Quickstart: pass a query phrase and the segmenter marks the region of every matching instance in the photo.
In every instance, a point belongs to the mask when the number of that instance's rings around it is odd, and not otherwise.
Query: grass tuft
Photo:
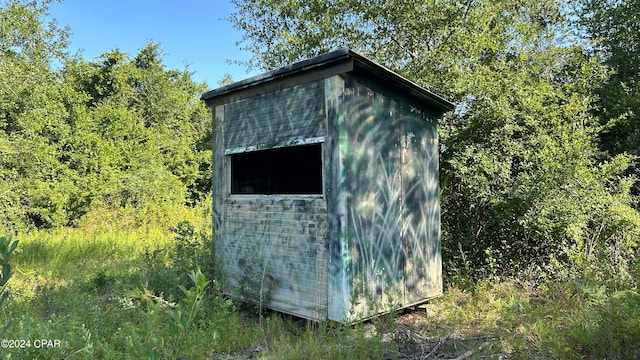
[[[211,242],[210,222],[187,219],[171,226],[120,230],[59,229],[52,231],[36,231],[20,235],[20,244],[12,259],[15,272],[9,284],[11,295],[3,305],[0,315],[0,323],[14,322],[3,338],[59,340],[58,346],[3,349],[2,355],[17,359],[95,359],[148,358],[171,359],[316,359],[499,358],[522,359],[556,358],[569,359],[619,359],[640,358],[640,293],[635,285],[612,288],[595,283],[529,281],[495,278],[474,283],[464,279],[464,287],[449,286],[444,295],[413,311],[396,313],[352,326],[331,327],[321,323],[314,323],[267,311],[260,316],[221,295],[217,281],[211,275],[214,271],[210,252]]]

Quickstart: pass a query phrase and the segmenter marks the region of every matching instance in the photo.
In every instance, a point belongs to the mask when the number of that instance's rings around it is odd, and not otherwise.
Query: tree
[[[61,91],[57,86],[57,79],[51,68],[53,62],[62,61],[65,57],[67,30],[58,28],[54,22],[43,21],[50,1],[7,1],[0,6],[0,170],[3,180],[0,184],[0,206],[4,209],[1,224],[19,223],[23,218],[38,224],[56,222],[63,217],[65,200],[61,190],[65,187],[67,193],[72,193],[65,168],[58,165],[57,155],[63,145],[62,139],[69,130],[64,120],[66,110]],[[58,196],[52,194],[53,190]]]
[[[80,107],[83,111],[74,117],[74,141],[68,162],[87,182],[85,186],[96,206],[105,206],[110,208],[133,207],[152,207],[158,204],[168,204],[173,205],[196,202],[209,190],[211,149],[205,143],[210,137],[210,117],[198,97],[205,87],[192,81],[189,71],[164,70],[160,45],[156,43],[148,43],[133,59],[116,49],[102,54],[95,62],[88,62],[78,59],[68,61],[63,71],[63,82],[84,96],[84,100]]]
[[[247,66],[267,70],[322,53],[338,47],[348,46],[361,52],[424,86],[438,90],[455,101],[463,100],[466,91],[455,87],[457,80],[475,71],[478,65],[486,64],[508,53],[517,54],[521,45],[546,49],[561,40],[553,30],[562,25],[558,16],[558,3],[552,0],[506,2],[502,1],[453,0],[441,1],[376,0],[364,3],[358,0],[298,1],[232,0],[237,10],[229,17],[234,26],[244,32],[242,42],[245,49],[255,54]],[[461,85],[474,83],[472,81],[462,81]]]
[[[640,36],[640,23],[637,18],[640,11],[640,1],[636,0],[623,1],[613,0],[582,0],[578,12],[578,22],[582,27],[583,33],[592,45],[593,54],[599,58],[611,69],[612,74],[598,90],[599,99],[597,113],[601,119],[603,130],[600,137],[603,148],[612,154],[629,153],[635,155],[640,155]]]
[[[543,269],[555,262],[577,264],[576,258],[592,260],[597,249],[603,257],[608,240],[624,245],[625,254],[637,244],[632,239],[640,228],[639,215],[630,207],[634,199],[628,194],[631,181],[622,175],[631,159],[623,155],[603,161],[595,140],[600,121],[591,114],[597,97],[593,90],[607,81],[607,70],[570,36],[572,29],[562,2],[554,0],[522,0],[510,2],[490,0],[396,1],[377,0],[365,2],[353,0],[311,1],[253,0],[231,0],[237,7],[230,21],[244,33],[244,47],[255,55],[247,65],[265,70],[348,45],[421,85],[428,87],[458,103],[456,111],[446,115],[440,125],[442,149],[441,169],[443,241],[445,256],[457,267],[463,266],[458,257],[460,250],[471,269],[486,274],[514,273],[534,268]]]
[[[209,191],[211,149],[207,142],[211,137],[210,116],[199,98],[206,86],[192,81],[190,72],[164,69],[160,44],[146,44],[134,58],[115,49],[90,62],[67,54],[66,42],[68,31],[47,20],[49,1],[29,1],[13,0],[0,3],[0,175],[3,179],[0,183],[0,228],[32,227],[47,228],[77,224],[84,216],[97,209],[136,209],[138,214],[149,215],[161,208],[196,203]]]

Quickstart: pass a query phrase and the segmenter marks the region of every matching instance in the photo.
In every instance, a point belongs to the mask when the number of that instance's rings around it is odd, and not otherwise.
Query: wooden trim
[[[317,137],[308,138],[297,140],[289,141],[285,143],[272,146],[252,145],[243,147],[229,148],[224,149],[224,155],[229,155],[247,152],[262,150],[289,147],[295,146],[315,144],[322,143],[325,141],[325,136]]]

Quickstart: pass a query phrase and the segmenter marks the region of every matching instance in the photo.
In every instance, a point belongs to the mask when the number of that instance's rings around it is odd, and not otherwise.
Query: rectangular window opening
[[[295,195],[322,195],[322,167],[321,144],[311,144],[240,153],[230,155],[231,169],[231,194],[280,195],[290,194]]]

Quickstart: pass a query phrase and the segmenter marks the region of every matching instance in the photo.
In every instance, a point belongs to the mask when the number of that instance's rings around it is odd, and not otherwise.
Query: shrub
[[[13,241],[11,233],[10,235],[0,237],[0,267],[1,271],[0,276],[0,309],[9,296],[9,291],[5,289],[12,274],[12,269],[10,263],[10,259],[18,244],[17,240]],[[2,336],[8,329],[11,325],[12,321],[10,321],[0,329],[0,336]]]

